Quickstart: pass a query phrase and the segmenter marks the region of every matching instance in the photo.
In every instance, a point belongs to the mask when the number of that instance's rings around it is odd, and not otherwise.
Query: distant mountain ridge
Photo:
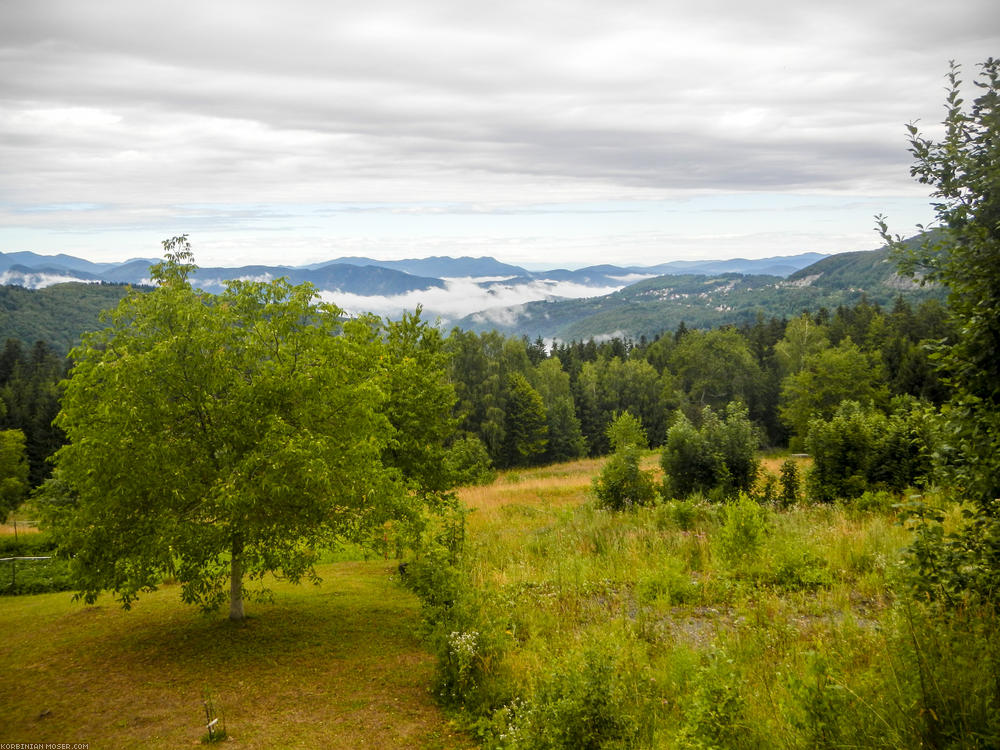
[[[748,320],[757,314],[791,316],[807,309],[851,303],[864,294],[876,301],[888,303],[895,295],[922,296],[941,294],[940,290],[919,288],[912,280],[898,277],[885,249],[827,256],[813,253],[753,260],[674,261],[652,266],[597,265],[585,268],[532,271],[487,257],[433,258],[387,261],[351,256],[309,266],[257,265],[199,268],[192,280],[207,291],[219,291],[228,278],[267,280],[284,276],[294,283],[311,282],[325,297],[353,313],[372,311],[392,318],[421,304],[428,319],[475,330],[498,329],[505,333],[566,340],[619,335],[638,337],[672,329],[682,320],[690,327],[705,327]],[[100,283],[148,284],[151,260],[137,259],[118,264],[98,264],[65,255],[45,256],[32,253],[0,253],[0,283],[9,284],[0,311],[0,337],[50,338],[68,347],[84,330],[98,326],[95,307],[103,301],[113,304],[125,291],[100,291]],[[78,304],[80,314],[52,308]],[[31,320],[45,321],[33,334]],[[761,273],[765,269],[780,269],[781,273]],[[32,287],[48,293],[31,293]],[[62,331],[60,320],[71,330]]]
[[[816,253],[804,253],[799,255],[748,260],[744,259],[693,261],[673,261],[650,266],[604,264],[571,270],[559,268],[541,271],[532,271],[488,257],[434,257],[398,260],[381,260],[364,257],[344,257],[305,266],[265,265],[199,268],[195,278],[218,280],[234,278],[286,276],[295,283],[309,281],[322,290],[336,290],[363,295],[396,293],[438,287],[443,279],[512,279],[566,281],[592,286],[610,286],[637,275],[654,276],[666,274],[763,273],[784,277],[826,256]],[[50,285],[48,279],[142,284],[148,281],[150,265],[160,262],[156,259],[133,259],[119,263],[97,263],[65,254],[42,255],[31,252],[0,253],[0,282],[33,288]]]

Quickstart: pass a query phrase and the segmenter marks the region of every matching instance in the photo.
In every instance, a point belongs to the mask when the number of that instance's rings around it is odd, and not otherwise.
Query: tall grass
[[[466,491],[465,544],[444,549],[432,534],[422,556],[412,563],[412,585],[437,606],[426,608],[426,633],[438,654],[440,695],[476,731],[487,748],[652,747],[991,747],[998,723],[983,710],[1000,694],[997,614],[976,610],[959,623],[899,595],[894,575],[909,533],[896,519],[890,503],[872,500],[869,508],[827,506],[763,507],[747,497],[717,506],[698,500],[666,502],[624,513],[601,510],[588,494],[594,461],[502,476],[495,486]]]

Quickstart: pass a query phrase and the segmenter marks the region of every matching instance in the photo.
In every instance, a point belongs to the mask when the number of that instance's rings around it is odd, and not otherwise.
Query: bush
[[[907,401],[897,402],[895,412],[888,416],[873,408],[864,408],[856,402],[844,401],[830,420],[811,420],[806,442],[807,448],[814,458],[814,465],[807,479],[809,497],[822,502],[858,498],[870,489],[884,489],[899,492],[910,486],[921,484],[930,470],[932,419],[929,413]]]
[[[708,406],[702,410],[702,427],[697,428],[680,412],[668,432],[661,458],[661,466],[664,472],[664,495],[684,499],[697,491],[723,500],[739,492],[749,492],[753,487],[759,472],[759,462],[756,457],[759,440],[758,432],[751,423],[745,406],[738,402],[730,402],[721,420]]]
[[[488,451],[478,436],[470,434],[466,434],[455,441],[448,449],[444,459],[447,472],[457,486],[480,485],[492,483],[496,476]]]
[[[594,490],[599,506],[613,510],[625,510],[652,503],[656,496],[656,489],[650,473],[639,469],[639,449],[634,446],[627,446],[611,456],[603,468],[599,477],[594,480]]]
[[[742,492],[737,500],[726,506],[723,515],[723,522],[717,536],[720,555],[728,563],[734,566],[756,560],[759,556],[770,529],[770,521],[767,509],[759,505],[751,498]]]
[[[780,502],[783,507],[787,507],[797,503],[801,494],[801,478],[797,463],[792,459],[788,458],[782,464],[780,470],[780,492],[779,496]]]
[[[706,750],[710,748],[761,748],[765,746],[755,726],[748,720],[746,702],[744,697],[745,685],[732,660],[727,658],[724,653],[710,653],[708,663],[698,670],[685,712],[684,721],[676,737],[676,746],[685,750]]]
[[[555,661],[549,671],[538,676],[530,699],[514,702],[498,712],[490,723],[485,746],[492,749],[553,750],[564,749],[599,750],[603,748],[636,747],[641,730],[640,722],[635,714],[642,703],[649,701],[649,680],[623,667],[611,645],[592,643]]]

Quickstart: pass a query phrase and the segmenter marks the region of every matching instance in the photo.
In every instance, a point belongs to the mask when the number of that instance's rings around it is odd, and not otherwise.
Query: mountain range
[[[734,272],[786,276],[825,257],[817,252],[754,260],[740,259],[721,261],[675,261],[652,266],[599,265],[575,270],[559,269],[532,271],[488,257],[437,257],[386,261],[363,257],[345,257],[304,266],[272,266],[258,265],[198,268],[193,278],[209,292],[221,289],[226,279],[271,279],[285,276],[293,283],[311,282],[318,290],[365,296],[398,294],[444,287],[447,279],[469,279],[486,288],[502,283],[507,286],[536,282],[566,282],[594,287],[623,286],[623,280],[677,273],[694,274]],[[0,253],[0,284],[11,284],[34,289],[72,281],[149,284],[149,266],[158,260],[134,259],[119,263],[96,263],[64,254],[49,256],[26,252]]]
[[[198,268],[192,281],[209,292],[222,290],[226,279],[270,280],[284,275],[293,283],[311,282],[324,298],[352,313],[371,312],[392,317],[421,305],[427,318],[473,330],[497,329],[505,333],[548,339],[581,340],[595,337],[655,335],[684,321],[691,328],[749,321],[758,314],[790,317],[804,310],[853,303],[863,295],[884,304],[899,294],[918,297],[942,293],[898,276],[885,249],[827,256],[813,253],[753,260],[676,261],[649,266],[598,265],[579,269],[530,270],[488,257],[440,257],[387,261],[361,257],[345,257],[306,266],[256,266]],[[0,255],[0,339],[13,336],[29,342],[41,337],[64,349],[72,345],[82,331],[98,326],[96,310],[115,304],[129,285],[148,285],[150,259],[134,259],[121,263],[95,263],[68,255],[49,256],[20,252]]]

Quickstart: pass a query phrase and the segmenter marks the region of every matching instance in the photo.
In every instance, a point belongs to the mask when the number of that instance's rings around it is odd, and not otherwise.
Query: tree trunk
[[[242,587],[243,569],[242,562],[242,543],[234,542],[231,563],[230,611],[229,614],[229,619],[233,621],[242,621],[244,618]]]

